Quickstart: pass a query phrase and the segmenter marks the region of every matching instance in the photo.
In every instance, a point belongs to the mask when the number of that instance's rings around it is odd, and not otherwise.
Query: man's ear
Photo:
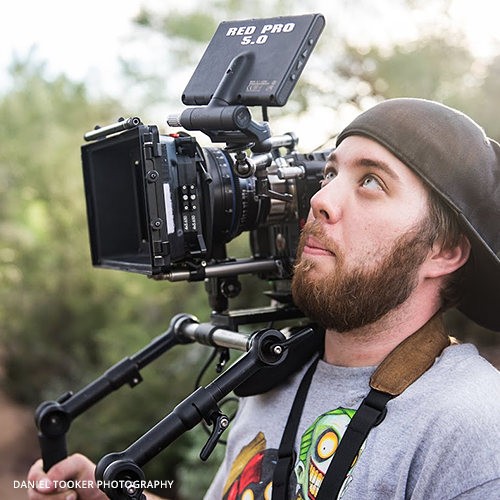
[[[467,261],[470,255],[471,247],[469,240],[465,235],[461,235],[458,244],[453,247],[444,247],[439,241],[434,244],[424,264],[425,268],[424,277],[430,278],[434,278],[450,274],[464,265]]]

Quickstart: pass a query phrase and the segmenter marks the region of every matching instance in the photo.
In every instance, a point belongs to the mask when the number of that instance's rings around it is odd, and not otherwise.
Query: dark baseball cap
[[[342,131],[337,139],[337,147],[347,136],[360,135],[373,139],[385,147],[424,180],[456,212],[471,243],[472,249],[471,255],[464,267],[464,279],[461,292],[461,300],[457,308],[478,324],[491,330],[500,331],[500,144],[486,136],[483,129],[465,114],[439,103],[423,99],[399,98],[382,102],[361,114]]]

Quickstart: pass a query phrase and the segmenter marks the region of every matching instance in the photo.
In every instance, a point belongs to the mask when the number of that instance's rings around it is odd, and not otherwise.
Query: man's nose
[[[338,222],[342,215],[342,199],[340,182],[336,178],[321,188],[311,199],[311,211],[314,219],[318,219],[331,224]]]

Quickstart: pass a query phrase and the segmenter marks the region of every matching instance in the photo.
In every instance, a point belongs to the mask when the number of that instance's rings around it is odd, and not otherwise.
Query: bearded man
[[[341,498],[345,500],[479,500],[500,499],[500,375],[471,345],[459,344],[446,333],[441,313],[454,305],[481,326],[500,331],[500,145],[486,137],[482,129],[464,114],[435,102],[417,99],[393,99],[377,105],[356,118],[338,137],[336,149],[328,156],[321,188],[311,200],[311,210],[301,238],[292,288],[295,302],[322,330],[308,348],[300,347],[286,373],[267,371],[265,383],[247,389],[230,432],[225,460],[206,495],[206,500],[268,500]],[[94,465],[78,454],[54,466],[45,476],[38,462],[31,470],[29,480],[83,478],[92,475]],[[58,498],[77,493],[85,500],[106,498],[99,492],[86,491],[57,493],[49,488],[30,492],[30,500]]]

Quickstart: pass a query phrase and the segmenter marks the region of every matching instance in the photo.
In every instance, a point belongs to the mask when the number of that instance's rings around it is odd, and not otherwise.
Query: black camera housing
[[[319,187],[328,151],[301,155],[294,150],[298,139],[292,134],[272,138],[267,122],[254,122],[246,105],[281,106],[286,102],[324,26],[323,15],[307,15],[221,23],[183,94],[183,102],[208,105],[187,109],[180,115],[169,119],[169,123],[191,130],[201,130],[215,142],[226,142],[227,148],[200,147],[195,138],[184,132],[162,136],[155,125],[147,126],[135,117],[87,133],[85,137],[90,142],[81,149],[93,266],[145,274],[160,279],[199,281],[212,276],[233,276],[244,273],[257,274],[266,279],[290,279],[301,228],[307,216],[310,198]],[[252,257],[247,261],[236,261],[226,257],[226,244],[244,231],[250,231]]]
[[[140,126],[101,141],[82,147],[83,167],[93,266],[153,275],[169,273],[176,264],[197,266],[213,259],[225,259],[223,246],[244,231],[251,231],[252,256],[259,259],[274,258],[294,259],[301,228],[307,216],[310,198],[319,187],[327,154],[322,152],[308,154],[290,153],[282,158],[289,164],[304,169],[301,179],[275,180],[281,192],[293,193],[293,201],[282,202],[256,196],[255,178],[238,178],[233,171],[233,161],[230,154],[219,148],[200,148],[192,136],[160,136],[157,126]],[[212,182],[204,181],[204,171],[210,174]]]

